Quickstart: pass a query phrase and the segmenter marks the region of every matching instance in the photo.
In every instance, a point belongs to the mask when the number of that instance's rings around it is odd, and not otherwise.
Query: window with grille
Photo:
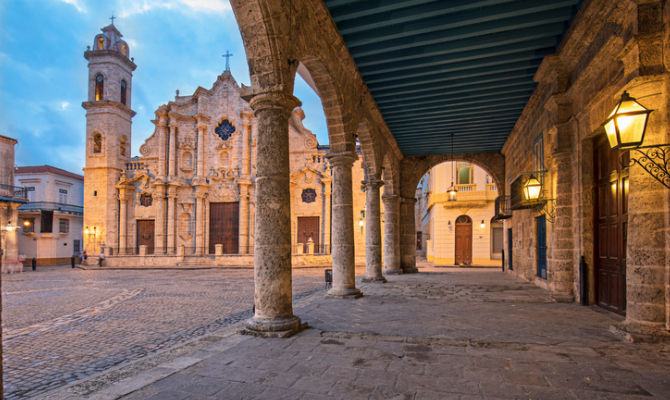
[[[62,233],[69,233],[69,220],[67,219],[59,219],[59,232]]]
[[[59,190],[58,188],[58,201],[61,203],[67,204],[68,202],[68,191],[69,190],[60,188]]]

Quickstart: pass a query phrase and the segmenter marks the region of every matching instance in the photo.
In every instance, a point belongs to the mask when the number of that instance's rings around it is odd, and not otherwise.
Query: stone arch
[[[300,61],[307,70],[319,96],[322,104],[327,121],[330,147],[330,151],[334,153],[351,152],[355,151],[355,141],[350,119],[346,118],[343,108],[343,97],[334,82],[332,76],[325,66],[317,56],[306,55],[301,57]]]
[[[464,161],[472,163],[484,169],[492,178],[496,184],[500,195],[504,195],[505,185],[505,169],[504,158],[503,154],[490,152],[491,153],[461,153],[452,155],[448,154],[424,156],[417,156],[407,157],[401,160],[399,173],[401,185],[400,189],[403,197],[414,198],[416,188],[422,176],[434,166],[446,161]]]
[[[364,119],[358,125],[357,135],[361,146],[361,150],[363,155],[364,163],[368,176],[380,176],[382,164],[381,162],[382,146],[375,141],[376,137],[370,128],[370,123]]]
[[[291,38],[292,28],[287,8],[283,2],[260,0],[230,0],[231,6],[236,18],[243,41],[250,75],[252,95],[263,93],[276,92],[287,94],[293,93],[294,77],[297,64],[288,47],[292,42]],[[275,23],[280,20],[284,23]]]
[[[384,182],[384,195],[399,195],[399,163],[396,157],[390,151],[386,151],[383,157],[382,164],[382,178]]]

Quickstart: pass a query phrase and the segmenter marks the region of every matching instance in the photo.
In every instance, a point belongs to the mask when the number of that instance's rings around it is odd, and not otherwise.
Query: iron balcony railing
[[[19,207],[19,211],[54,211],[76,215],[83,215],[83,206],[74,205],[55,202],[31,202],[22,205]]]
[[[511,200],[511,195],[502,195],[495,198],[495,210],[494,219],[499,220],[506,219],[512,217]]]
[[[0,184],[0,197],[6,197],[19,199],[23,200],[27,200],[27,191],[25,187],[13,186],[15,185]]]

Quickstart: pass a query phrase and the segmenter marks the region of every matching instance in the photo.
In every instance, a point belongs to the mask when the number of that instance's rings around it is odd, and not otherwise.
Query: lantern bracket
[[[556,210],[555,199],[551,198],[542,198],[540,202],[539,200],[534,207],[535,211],[546,216],[547,221],[553,224],[555,221],[556,214]]]
[[[623,157],[623,152],[619,157],[620,163],[624,166],[632,167],[636,163],[649,174],[668,189],[670,189],[670,144],[661,144],[659,145],[650,145],[635,147],[629,150],[629,159],[627,165]]]

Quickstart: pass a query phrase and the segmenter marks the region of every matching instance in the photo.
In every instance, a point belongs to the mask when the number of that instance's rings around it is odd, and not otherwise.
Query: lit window
[[[99,101],[103,100],[104,78],[102,74],[97,74],[95,78],[95,101]]]
[[[95,133],[93,137],[93,153],[101,153],[102,141],[102,135],[99,133]]]
[[[24,218],[22,222],[23,230],[24,233],[33,233],[34,231],[34,218]]]
[[[104,48],[104,37],[100,36],[102,37],[98,37],[97,42],[97,49],[99,50],[103,50]]]

